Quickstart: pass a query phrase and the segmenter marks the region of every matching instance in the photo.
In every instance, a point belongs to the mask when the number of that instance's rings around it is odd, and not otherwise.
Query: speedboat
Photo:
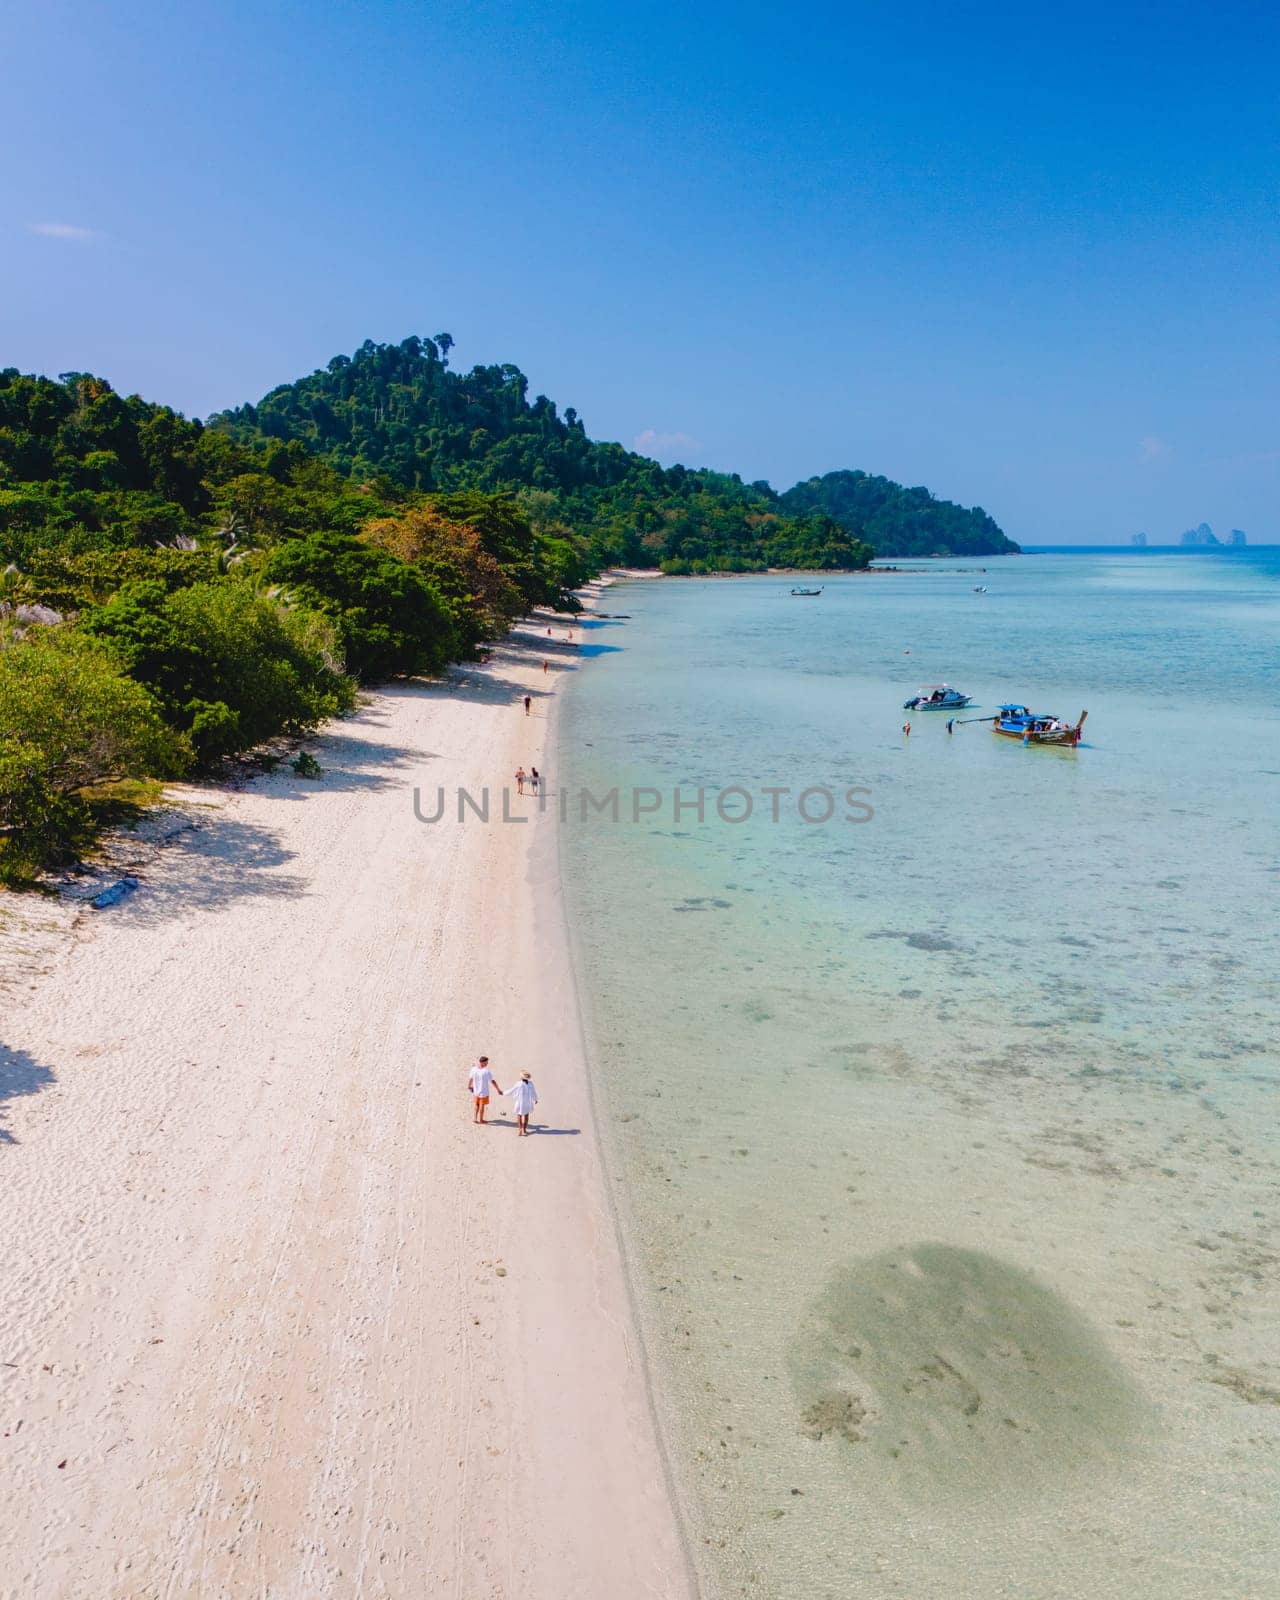
[[[984,594],[988,592],[988,586],[983,585],[973,586],[973,592],[977,594]]]
[[[1078,722],[1072,726],[1053,714],[1031,712],[1024,704],[1007,704],[1001,706],[993,720],[993,731],[1005,737],[1016,739],[1025,744],[1040,744],[1074,748],[1079,744],[1087,711],[1082,711]]]
[[[943,710],[954,711],[968,707],[973,703],[971,697],[942,682],[942,684],[926,685],[913,697],[904,702],[903,709],[919,711],[930,710]]]

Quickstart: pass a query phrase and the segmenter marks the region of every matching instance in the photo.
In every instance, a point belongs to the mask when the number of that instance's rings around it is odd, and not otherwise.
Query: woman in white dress
[[[506,1095],[512,1102],[512,1108],[516,1116],[519,1136],[527,1136],[529,1117],[538,1100],[537,1094],[529,1073],[523,1072],[520,1079]]]

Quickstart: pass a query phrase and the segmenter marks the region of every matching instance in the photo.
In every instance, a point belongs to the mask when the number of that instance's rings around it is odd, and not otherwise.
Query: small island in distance
[[[1178,548],[1244,548],[1248,546],[1247,534],[1241,529],[1232,529],[1224,542],[1216,536],[1207,522],[1201,522],[1197,527],[1185,530],[1178,541]],[[1136,548],[1148,548],[1148,537],[1144,531],[1131,535],[1130,544]]]
[[[1179,543],[1184,547],[1222,547],[1224,542],[1218,539],[1207,522],[1201,522],[1196,528],[1183,531]],[[1247,546],[1247,535],[1240,529],[1233,529],[1225,543],[1232,547]]]

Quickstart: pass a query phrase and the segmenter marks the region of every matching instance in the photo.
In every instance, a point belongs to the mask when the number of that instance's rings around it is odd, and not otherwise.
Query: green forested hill
[[[540,395],[530,402],[525,378],[513,365],[482,366],[464,374],[450,370],[448,336],[365,346],[312,374],[203,425],[136,396],[124,397],[92,374],[70,373],[57,380],[0,372],[0,556],[5,563],[68,554],[200,544],[221,528],[240,547],[325,531],[355,534],[367,521],[423,498],[461,491],[512,495],[544,551],[558,546],[557,569],[624,563],[675,570],[759,570],[767,566],[857,568],[871,555],[989,554],[1015,549],[988,515],[863,472],[834,472],[778,494],[767,484],[704,469],[666,468],[617,444],[590,440],[579,417]]]
[[[0,563],[42,564],[56,557],[185,546],[223,526],[242,531],[242,545],[334,526],[353,532],[372,512],[370,494],[357,491],[338,471],[311,457],[301,444],[245,445],[163,406],[117,393],[106,380],[84,373],[63,373],[58,380],[0,370]]]
[[[807,480],[780,495],[780,503],[790,514],[801,515],[822,511],[846,527],[858,527],[880,557],[976,556],[1019,552],[1019,546],[1006,538],[992,517],[980,508],[967,508],[935,498],[925,487],[907,488],[886,478],[845,469]]]
[[[351,357],[339,356],[306,378],[277,388],[260,401],[211,418],[211,426],[242,442],[297,441],[358,482],[388,480],[403,491],[442,491],[464,488],[516,493],[535,527],[584,540],[594,564],[661,565],[669,571],[751,571],[769,566],[858,568],[871,557],[857,530],[817,511],[788,512],[766,483],[746,484],[736,475],[660,465],[617,444],[592,441],[572,407],[562,414],[545,395],[529,401],[527,379],[514,365],[478,366],[464,374],[448,367],[451,337],[412,338],[391,346],[367,342]]]
[[[751,570],[769,566],[857,567],[866,563],[868,545],[880,556],[1001,553],[1017,549],[986,513],[935,499],[930,492],[859,472],[834,472],[778,494],[765,482],[745,483],[738,475],[660,464],[612,443],[591,440],[573,408],[561,412],[545,395],[529,400],[527,379],[509,363],[456,372],[449,365],[450,335],[383,345],[366,342],[352,357],[336,356],[325,368],[272,391],[259,402],[211,418],[211,425],[242,441],[300,441],[344,474],[369,483],[385,477],[402,490],[436,491],[467,487],[517,493],[537,526],[556,525],[587,541],[595,562],[663,566],[670,570]]]

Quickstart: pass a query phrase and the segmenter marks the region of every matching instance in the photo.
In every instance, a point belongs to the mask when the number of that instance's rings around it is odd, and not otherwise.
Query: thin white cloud
[[[701,442],[684,432],[676,431],[666,432],[648,428],[633,438],[633,449],[640,453],[661,459],[699,451],[702,447]]]
[[[37,236],[72,242],[86,242],[100,237],[98,230],[74,224],[57,222],[31,222],[26,225],[27,231]]]
[[[1172,455],[1172,448],[1167,441],[1157,436],[1148,435],[1141,440],[1139,450],[1140,460],[1145,463],[1152,463],[1168,460]]]

